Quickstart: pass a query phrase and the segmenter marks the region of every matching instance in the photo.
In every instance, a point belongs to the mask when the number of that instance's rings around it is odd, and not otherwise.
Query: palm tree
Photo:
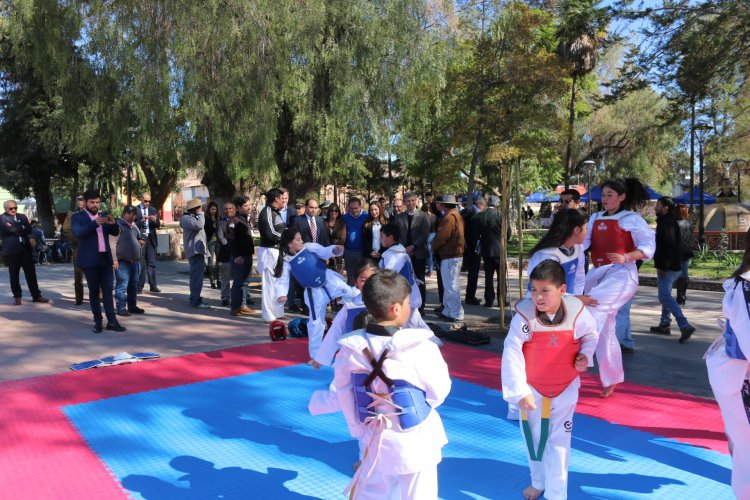
[[[570,66],[570,72],[572,79],[568,129],[565,160],[565,173],[564,182],[566,189],[569,185],[569,179],[572,174],[572,146],[575,118],[575,107],[577,84],[579,78],[588,74],[595,68],[598,56],[600,36],[599,31],[604,22],[605,9],[596,8],[597,0],[564,0],[559,3],[560,17],[560,23],[557,30],[558,45],[557,50],[558,57],[562,63]]]

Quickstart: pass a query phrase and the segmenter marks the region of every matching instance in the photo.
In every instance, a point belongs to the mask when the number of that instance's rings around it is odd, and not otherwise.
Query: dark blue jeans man
[[[116,307],[118,311],[123,311],[127,310],[133,312],[137,307],[136,301],[138,280],[140,272],[140,263],[137,261],[132,262],[120,260],[118,265],[118,269],[115,271],[116,279],[115,293]]]
[[[205,258],[203,254],[196,254],[188,259],[190,272],[189,285],[190,294],[189,301],[190,305],[194,307],[202,307],[202,300],[201,295],[205,270]]]
[[[244,293],[246,289],[245,282],[250,273],[252,266],[252,256],[241,256],[242,264],[236,262],[237,256],[232,256],[230,260],[231,265],[232,283],[230,298],[230,310],[233,312],[240,310],[247,298]]]

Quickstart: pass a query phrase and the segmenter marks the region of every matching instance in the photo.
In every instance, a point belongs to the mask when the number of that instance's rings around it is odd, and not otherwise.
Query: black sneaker
[[[157,287],[151,287],[149,291],[152,293],[159,293],[162,291]]]
[[[83,304],[83,300],[76,300],[75,303],[76,306],[79,306]]]
[[[288,311],[292,313],[302,314],[304,312],[302,308],[301,308],[295,304],[288,308]]]
[[[95,333],[101,333],[103,329],[102,327],[102,323],[98,322],[97,322],[92,329],[92,332]]]
[[[650,332],[665,335],[671,335],[671,330],[669,326],[659,325],[657,326],[650,327]]]
[[[434,312],[438,314],[442,313],[443,309],[444,311],[444,306],[441,305],[433,309]]]
[[[622,353],[634,353],[635,349],[631,347],[628,347],[622,344],[620,344],[620,348]]]
[[[470,305],[480,305],[481,303],[481,301],[479,299],[472,297],[470,298],[466,298],[464,301],[465,304]]]
[[[144,314],[145,312],[145,310],[141,308],[137,307],[132,308],[128,309],[128,313],[129,312],[133,314]]]
[[[114,322],[108,322],[106,329],[112,331],[118,332],[122,332],[126,331],[126,328],[120,324],[116,321]]]
[[[221,302],[221,306],[225,307],[229,305],[229,300],[222,300]]]
[[[116,314],[119,316],[127,317],[132,315],[131,314],[128,310],[122,309],[121,310],[117,310]]]
[[[448,316],[441,313],[439,315],[438,313],[438,318],[443,321],[448,322],[457,322],[461,321],[461,320],[454,318]]]
[[[689,325],[685,327],[680,329],[681,333],[681,334],[680,338],[678,342],[681,343],[685,343],[692,335],[695,331],[695,327],[691,326],[693,325]]]

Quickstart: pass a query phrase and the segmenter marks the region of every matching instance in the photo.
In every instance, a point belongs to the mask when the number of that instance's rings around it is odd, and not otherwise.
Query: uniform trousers
[[[729,439],[732,453],[732,472],[731,483],[734,493],[738,499],[750,499],[750,408],[747,408],[742,396],[742,371],[747,376],[747,361],[730,358],[726,353],[722,344],[719,350],[709,353],[706,358],[709,380],[713,392],[719,405],[725,426],[725,431]]]
[[[274,285],[274,271],[279,254],[279,249],[270,247],[259,247],[258,252],[257,270],[261,274],[262,282],[261,299],[262,319],[268,323],[284,316],[284,305],[279,303],[275,300]]]
[[[635,280],[632,273],[626,266],[614,264],[599,267],[591,270],[586,276],[584,292],[598,301],[598,306],[586,306],[595,319],[599,336],[596,353],[602,387],[607,387],[624,381],[624,375],[621,349],[616,334],[616,317],[618,312],[635,294],[638,285],[636,273]]]

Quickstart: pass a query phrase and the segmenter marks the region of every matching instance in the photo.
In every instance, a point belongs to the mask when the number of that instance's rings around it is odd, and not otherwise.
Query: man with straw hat
[[[183,231],[183,243],[185,254],[189,261],[190,271],[189,287],[190,291],[189,303],[192,307],[204,309],[211,307],[202,301],[201,294],[205,269],[205,255],[207,251],[207,240],[204,228],[205,218],[202,209],[202,202],[200,198],[193,198],[186,204],[186,212],[180,219],[179,224]]]
[[[464,317],[464,311],[461,304],[459,279],[463,253],[464,253],[464,228],[463,221],[457,210],[458,202],[455,195],[443,194],[436,199],[437,209],[443,214],[436,231],[436,235],[432,243],[432,251],[440,257],[440,273],[444,289],[443,302],[443,311],[437,315],[443,320],[450,322],[462,321]]]

